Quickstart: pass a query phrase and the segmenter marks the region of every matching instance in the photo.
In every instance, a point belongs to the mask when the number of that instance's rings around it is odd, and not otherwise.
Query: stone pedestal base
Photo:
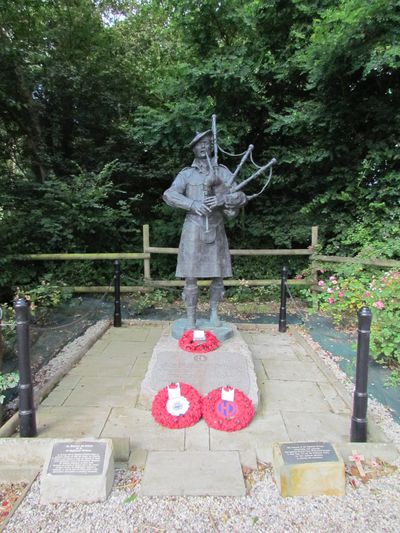
[[[205,395],[212,390],[221,386],[229,386],[239,389],[251,399],[255,409],[258,405],[258,389],[251,352],[234,324],[229,324],[232,330],[232,337],[215,350],[204,354],[197,354],[185,351],[180,348],[177,340],[172,337],[168,328],[163,334],[154,349],[145,378],[142,383],[139,399],[139,406],[150,409],[153,398],[160,389],[173,382],[182,382],[193,386],[201,395]]]
[[[102,502],[106,500],[113,486],[114,474],[114,460],[112,443],[111,439],[88,440],[70,440],[56,442],[46,458],[41,476],[40,497],[40,504],[69,502],[88,503]]]
[[[196,329],[203,330],[207,330],[217,337],[221,343],[233,337],[234,333],[233,324],[222,321],[220,326],[215,326],[210,324],[209,320],[203,319],[198,319],[196,322]],[[188,329],[187,324],[187,319],[185,318],[174,321],[172,325],[171,332],[172,337],[179,340],[184,332]]]
[[[273,462],[275,477],[281,496],[318,496],[322,495],[335,496],[343,496],[345,492],[345,466],[340,454],[333,444],[321,442],[304,442],[302,443],[274,443],[273,448]]]

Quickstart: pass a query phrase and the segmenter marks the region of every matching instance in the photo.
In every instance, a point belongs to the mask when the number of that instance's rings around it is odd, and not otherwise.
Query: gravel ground
[[[239,532],[299,532],[310,533],[323,531],[328,532],[398,533],[400,529],[400,471],[378,461],[370,468],[369,480],[364,484],[353,470],[346,474],[346,493],[345,497],[281,498],[275,484],[271,465],[259,464],[258,470],[245,473],[247,495],[241,498],[223,497],[143,497],[139,495],[142,472],[137,469],[118,469],[113,489],[107,501],[99,504],[63,504],[39,505],[40,480],[35,481],[23,502],[14,514],[3,531],[8,533],[59,532],[67,533],[96,532],[106,533],[129,532]],[[394,422],[388,410],[375,400],[369,400],[369,409],[390,440],[400,449],[400,426]],[[302,334],[339,379],[351,392],[353,387],[346,375],[339,369],[334,359],[309,337],[307,333]],[[400,467],[399,458],[394,466]]]

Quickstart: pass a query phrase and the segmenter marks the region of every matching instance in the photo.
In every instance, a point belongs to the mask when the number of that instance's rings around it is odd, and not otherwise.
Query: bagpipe
[[[264,173],[269,169],[269,174],[264,185],[259,192],[251,195],[246,195],[248,201],[257,197],[263,193],[268,186],[272,178],[272,171],[273,165],[277,163],[276,158],[272,158],[266,165],[259,165],[255,163],[252,154],[254,147],[251,143],[244,152],[237,154],[230,153],[225,150],[218,144],[217,137],[217,128],[216,115],[212,114],[212,120],[211,129],[213,149],[213,155],[212,162],[208,156],[207,156],[210,173],[215,179],[217,175],[218,163],[218,151],[220,151],[227,156],[236,157],[241,157],[240,161],[228,182],[224,184],[226,192],[232,194],[239,191],[252,181]],[[234,183],[236,179],[247,160],[256,168],[256,171],[250,176],[238,184]],[[217,179],[214,183],[216,184]]]

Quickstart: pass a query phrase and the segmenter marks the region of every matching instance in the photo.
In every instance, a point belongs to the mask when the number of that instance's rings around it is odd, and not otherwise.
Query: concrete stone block
[[[128,462],[130,455],[130,441],[128,437],[112,437],[112,443],[114,458],[115,462]]]
[[[398,449],[395,444],[382,442],[376,443],[372,442],[362,443],[347,442],[349,443],[340,443],[336,444],[337,448],[339,449],[345,463],[349,463],[349,458],[353,453],[355,451],[361,455],[364,456],[365,460],[370,460],[374,458],[378,458],[389,463],[397,462],[399,460],[400,454]]]
[[[257,463],[257,456],[255,450],[249,450],[244,450],[239,452],[239,457],[242,467],[252,470],[256,470],[258,466]]]
[[[309,496],[318,496],[322,495],[333,496],[343,496],[345,492],[345,467],[340,453],[334,445],[328,442],[293,442],[289,443],[274,443],[273,448],[273,463],[276,482],[282,497]]]
[[[90,503],[105,501],[111,491],[114,479],[114,462],[112,444],[111,440],[66,440],[55,443],[44,464],[41,476],[40,493],[40,500],[41,504],[69,502]]]
[[[128,467],[130,468],[135,467],[140,469],[145,467],[146,462],[147,460],[148,452],[149,451],[138,448],[135,449],[131,451],[128,462]]]
[[[146,496],[245,496],[245,486],[238,452],[188,452],[168,452],[154,451],[149,453],[144,472],[140,494]]]
[[[11,467],[5,466],[0,465],[0,483],[31,483],[36,477],[41,469],[32,467],[33,468],[15,466]]]

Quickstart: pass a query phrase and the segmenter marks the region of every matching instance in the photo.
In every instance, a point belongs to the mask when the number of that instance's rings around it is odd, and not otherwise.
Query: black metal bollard
[[[358,314],[358,334],[357,349],[356,378],[353,402],[353,414],[351,418],[350,442],[367,442],[367,414],[368,392],[367,394],[368,380],[369,344],[372,315],[368,307],[362,307]]]
[[[121,322],[121,314],[120,291],[120,261],[116,260],[114,263],[114,323],[114,327],[121,327],[122,323]]]
[[[17,348],[19,369],[19,407],[20,437],[35,437],[37,433],[35,410],[33,396],[32,376],[29,346],[29,307],[27,301],[23,298],[19,298],[14,303],[14,307],[16,315]]]
[[[286,266],[282,267],[281,280],[281,291],[280,302],[279,325],[279,332],[286,332],[287,327],[286,322],[286,304],[287,290],[286,286],[288,275],[288,270]]]

